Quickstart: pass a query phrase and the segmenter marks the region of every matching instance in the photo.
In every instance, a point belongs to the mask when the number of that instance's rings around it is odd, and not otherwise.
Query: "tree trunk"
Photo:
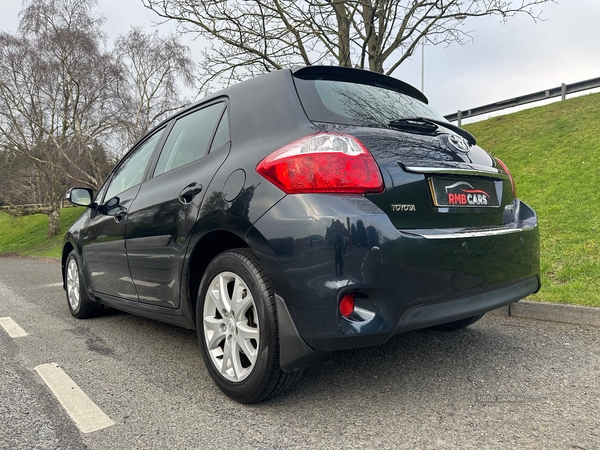
[[[57,201],[53,201],[51,204],[50,209],[48,213],[48,226],[47,237],[49,238],[54,236],[60,233],[60,218],[61,200]]]
[[[378,73],[384,73],[383,65],[381,44],[378,38],[377,30],[375,26],[375,22],[377,19],[377,7],[372,5],[369,1],[362,4],[362,18],[365,25],[365,39],[362,58],[364,61],[364,53],[366,52],[368,58],[369,70]]]
[[[383,74],[384,73],[383,62],[381,59],[381,55],[377,55],[377,56],[373,58],[369,57],[370,69],[371,71]]]
[[[338,49],[339,47],[338,62],[339,66],[352,67],[350,52],[350,19],[346,10],[345,5],[341,2],[336,2],[333,6],[336,16],[338,27]]]

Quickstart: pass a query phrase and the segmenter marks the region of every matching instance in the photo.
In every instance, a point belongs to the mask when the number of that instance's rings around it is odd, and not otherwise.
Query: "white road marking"
[[[52,392],[71,417],[82,433],[88,433],[115,425],[115,422],[109,418],[77,385],[56,363],[38,365],[35,369]]]
[[[55,283],[46,285],[45,287],[62,287],[63,285],[63,283],[61,282],[57,283]]]
[[[11,317],[2,317],[0,320],[0,326],[2,326],[11,338],[15,338],[27,336],[29,334],[25,330],[18,325]]]

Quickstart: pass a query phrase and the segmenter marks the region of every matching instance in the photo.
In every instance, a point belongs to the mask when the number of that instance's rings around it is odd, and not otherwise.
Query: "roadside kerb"
[[[600,308],[573,305],[538,302],[523,300],[521,301],[498,309],[491,312],[492,314],[556,322],[600,327]]]

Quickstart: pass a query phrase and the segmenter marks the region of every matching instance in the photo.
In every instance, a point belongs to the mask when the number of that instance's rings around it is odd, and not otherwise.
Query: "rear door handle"
[[[190,204],[194,197],[202,191],[202,185],[198,183],[194,182],[185,187],[179,194],[179,201],[183,204]]]

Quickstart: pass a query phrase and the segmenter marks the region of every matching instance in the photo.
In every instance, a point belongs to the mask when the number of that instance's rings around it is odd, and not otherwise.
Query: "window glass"
[[[162,132],[157,132],[137,148],[134,152],[127,156],[127,158],[120,166],[114,174],[105,195],[105,200],[108,200],[122,192],[142,182],[144,173],[153,151],[160,138]]]
[[[296,79],[297,83],[300,87],[301,100],[310,119],[323,122],[344,123],[371,126],[382,126],[387,127],[390,121],[403,118],[414,117],[423,117],[437,120],[446,121],[443,117],[425,103],[401,92],[381,86],[344,81],[337,81],[320,79],[316,80],[308,80]],[[319,100],[315,102],[309,93],[316,91],[316,95]]]
[[[226,143],[230,140],[229,133],[229,127],[228,123],[227,110],[225,110],[222,117],[212,142],[211,146],[210,151],[212,151],[220,147]]]
[[[182,166],[188,164],[201,158],[207,153],[209,143],[217,123],[225,106],[225,103],[218,103],[196,111],[189,114],[177,120],[170,132],[158,161],[154,174],[156,176]]]

